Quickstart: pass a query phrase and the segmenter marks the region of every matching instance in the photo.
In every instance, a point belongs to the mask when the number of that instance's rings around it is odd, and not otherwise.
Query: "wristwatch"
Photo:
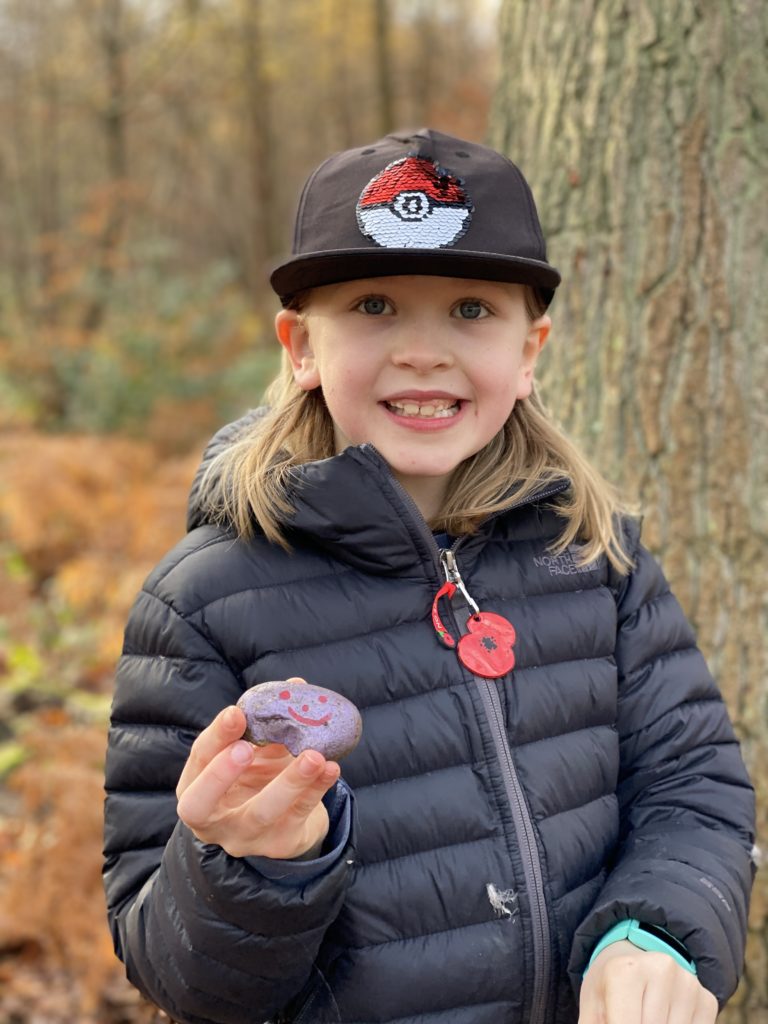
[[[595,958],[609,945],[617,941],[626,940],[644,951],[662,952],[671,956],[679,965],[692,974],[697,975],[695,962],[681,943],[662,928],[644,923],[633,919],[629,919],[618,923],[609,930],[595,947],[584,974],[586,974]]]

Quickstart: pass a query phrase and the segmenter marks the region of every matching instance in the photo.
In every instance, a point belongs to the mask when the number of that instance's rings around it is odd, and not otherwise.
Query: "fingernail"
[[[253,752],[249,743],[241,741],[234,744],[231,750],[231,757],[234,762],[239,765],[244,765],[250,763],[253,757]]]
[[[228,728],[234,727],[239,721],[239,716],[235,706],[231,706],[226,709],[223,718],[223,724]]]
[[[325,761],[321,754],[315,751],[305,751],[299,761],[299,770],[302,775],[306,777],[310,777],[316,774],[318,770]]]

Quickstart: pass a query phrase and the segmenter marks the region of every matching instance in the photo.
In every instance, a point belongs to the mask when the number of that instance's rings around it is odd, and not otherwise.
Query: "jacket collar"
[[[393,476],[387,463],[371,444],[348,448],[334,457],[298,467],[293,473],[294,489],[292,499],[296,512],[290,523],[290,533],[333,552],[334,556],[359,569],[369,572],[401,576],[441,575],[438,547],[429,528],[412,499]],[[494,520],[523,505],[528,505],[565,490],[570,485],[566,478],[546,484],[523,501],[490,518],[473,540],[482,543]]]
[[[328,459],[308,463],[293,469],[291,498],[296,511],[289,525],[289,538],[296,547],[306,545],[323,548],[346,563],[364,571],[378,574],[418,577],[440,575],[439,552],[430,530],[413,501],[393,476],[385,460],[372,445],[363,444]],[[203,525],[206,520],[200,485],[205,468],[215,456],[258,422],[265,410],[259,408],[220,430],[209,444],[191,489],[187,521],[188,530]],[[482,544],[497,519],[513,512],[518,505],[511,504],[509,509],[490,518],[477,534],[462,545],[462,549],[469,551]],[[566,489],[570,481],[564,479],[548,483],[519,504],[529,505]]]
[[[348,448],[340,454],[328,459],[305,464],[294,470],[292,501],[296,511],[289,524],[290,535],[299,535],[313,544],[331,550],[336,557],[364,571],[397,575],[432,574],[439,569],[438,550],[428,526],[410,497],[393,477],[386,462],[373,446],[365,444]]]

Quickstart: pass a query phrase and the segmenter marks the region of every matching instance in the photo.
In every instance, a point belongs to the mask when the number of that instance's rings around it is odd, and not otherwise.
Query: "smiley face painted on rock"
[[[334,691],[296,680],[287,681],[283,680],[263,683],[253,687],[243,693],[237,703],[247,717],[244,738],[257,745],[281,743],[295,756],[303,749],[316,749],[329,759],[338,759],[349,753],[358,744],[362,731],[362,720],[354,704]]]
[[[306,714],[301,714],[288,703],[287,710],[293,719],[303,725],[310,726],[322,726],[327,724],[331,719],[332,713],[329,711],[320,717],[316,718],[306,717]],[[280,692],[280,699],[288,702],[293,698],[290,689],[286,689]],[[328,695],[322,692],[317,698],[318,705],[326,705],[328,702]],[[301,711],[305,713],[310,711],[311,705],[304,702],[301,706]],[[306,695],[306,687],[302,687],[302,694]],[[298,699],[302,699],[301,693]]]

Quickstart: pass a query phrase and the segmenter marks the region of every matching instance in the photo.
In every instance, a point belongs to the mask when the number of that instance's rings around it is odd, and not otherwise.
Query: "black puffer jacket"
[[[211,525],[197,525],[151,574],[131,614],[118,676],[108,757],[105,884],[115,945],[133,983],[178,1021],[259,1024],[269,1018],[316,1024],[563,1024],[576,1021],[578,983],[594,943],[617,921],[633,916],[670,930],[696,958],[701,981],[723,1001],[733,992],[743,958],[754,799],[726,713],[685,618],[632,524],[626,526],[637,569],[620,579],[602,562],[579,569],[569,554],[553,560],[546,551],[562,525],[544,494],[489,521],[480,533],[453,546],[466,589],[482,609],[504,614],[517,628],[515,671],[492,682],[472,675],[438,639],[429,613],[442,579],[437,544],[376,451],[366,445],[302,469],[290,556],[259,537],[247,544]],[[364,739],[342,766],[344,778],[328,799],[333,827],[321,859],[304,863],[232,858],[216,846],[201,844],[176,817],[174,788],[195,734],[250,684],[295,675],[340,691],[361,707]],[[440,606],[445,626],[458,636],[469,613],[460,595]]]

